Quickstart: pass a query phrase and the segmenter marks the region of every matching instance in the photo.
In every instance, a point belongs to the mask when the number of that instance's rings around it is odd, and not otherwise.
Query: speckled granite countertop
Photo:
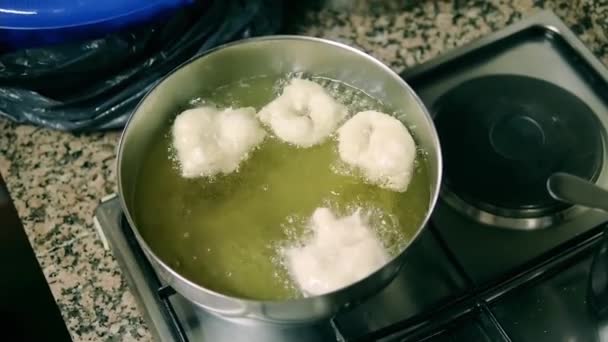
[[[112,253],[104,250],[93,226],[93,211],[102,197],[116,191],[114,164],[119,132],[101,134],[75,135],[28,126],[19,126],[0,119],[0,171],[4,176],[31,243],[75,341],[149,341],[151,337]],[[297,26],[298,33],[334,39],[363,49],[382,60],[398,72],[494,31],[542,9],[551,9],[566,22],[604,63],[608,65],[608,32],[601,29],[601,21],[608,20],[608,1],[579,0],[573,1],[525,0],[459,1],[460,5],[456,9],[452,1],[367,1],[351,0],[351,10],[334,8],[308,13]],[[333,1],[337,3],[347,3],[350,1]]]

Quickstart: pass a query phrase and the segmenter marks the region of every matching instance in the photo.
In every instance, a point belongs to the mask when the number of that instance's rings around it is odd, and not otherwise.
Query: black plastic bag
[[[43,48],[23,50],[0,55],[0,115],[18,123],[27,123],[67,131],[97,131],[123,127],[135,106],[159,79],[196,54],[227,42],[251,36],[275,34],[282,26],[282,0],[215,0],[176,13],[166,22],[85,42]]]

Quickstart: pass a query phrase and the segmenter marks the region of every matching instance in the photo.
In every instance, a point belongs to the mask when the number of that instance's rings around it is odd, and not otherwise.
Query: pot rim
[[[437,132],[433,124],[433,120],[427,108],[419,97],[399,74],[375,57],[359,49],[333,40],[303,35],[272,35],[268,36],[247,38],[223,44],[197,54],[181,64],[157,80],[152,87],[142,98],[134,108],[123,129],[118,146],[116,166],[119,199],[122,210],[138,241],[146,253],[151,255],[173,278],[178,279],[196,290],[204,292],[208,295],[215,296],[227,300],[243,302],[254,305],[264,304],[271,305],[289,305],[333,296],[347,291],[352,287],[379,273],[388,265],[398,260],[420,236],[427,225],[438,201],[443,174],[443,161],[441,149]],[[344,49],[351,53],[357,54],[375,64],[398,81],[403,88],[407,90],[414,100],[417,106],[427,118],[431,124],[430,138],[435,149],[437,169],[437,174],[429,186],[436,185],[429,199],[429,206],[421,223],[416,232],[405,247],[381,267],[363,278],[331,292],[320,295],[282,300],[258,300],[227,295],[202,286],[185,277],[164,262],[147,243],[140,234],[126,203],[123,193],[122,172],[122,157],[126,138],[131,123],[142,105],[157,88],[163,82],[181,69],[201,58],[227,48],[234,46],[264,41],[284,41],[286,40],[301,40],[325,44]]]

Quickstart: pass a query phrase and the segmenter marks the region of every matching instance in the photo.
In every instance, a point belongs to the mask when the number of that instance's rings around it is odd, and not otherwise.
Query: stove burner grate
[[[175,295],[176,291],[171,287],[167,285],[163,285],[157,276],[152,266],[149,262],[146,262],[147,258],[140,246],[125,216],[121,214],[120,217],[120,227],[125,237],[126,241],[133,253],[137,255],[137,260],[140,260],[139,267],[145,268],[145,273],[150,276],[150,281],[154,283],[155,292],[154,295],[162,314],[166,320],[170,321],[170,327],[173,328],[171,332],[176,342],[189,342],[186,332],[177,315],[170,301],[171,296]]]

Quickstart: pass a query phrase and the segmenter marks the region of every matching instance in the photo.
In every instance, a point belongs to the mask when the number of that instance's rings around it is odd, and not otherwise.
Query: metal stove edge
[[[462,56],[471,51],[479,49],[519,32],[534,27],[543,27],[561,35],[565,39],[567,43],[572,45],[591,66],[604,78],[608,79],[608,70],[604,65],[591,51],[566,25],[552,10],[543,10],[534,15],[524,19],[456,48],[450,50],[427,61],[404,70],[400,75],[404,79],[410,79],[427,72],[451,60]]]
[[[111,250],[120,267],[122,273],[127,281],[130,291],[132,291],[153,336],[159,341],[180,341],[180,335],[170,323],[171,319],[165,309],[164,305],[157,292],[159,288],[153,288],[151,284],[161,285],[158,279],[149,266],[144,266],[128,243],[128,239],[124,236],[122,226],[122,209],[117,194],[112,194],[103,198],[95,211],[94,222],[97,232],[106,250]],[[104,230],[103,227],[111,227],[118,228]]]

